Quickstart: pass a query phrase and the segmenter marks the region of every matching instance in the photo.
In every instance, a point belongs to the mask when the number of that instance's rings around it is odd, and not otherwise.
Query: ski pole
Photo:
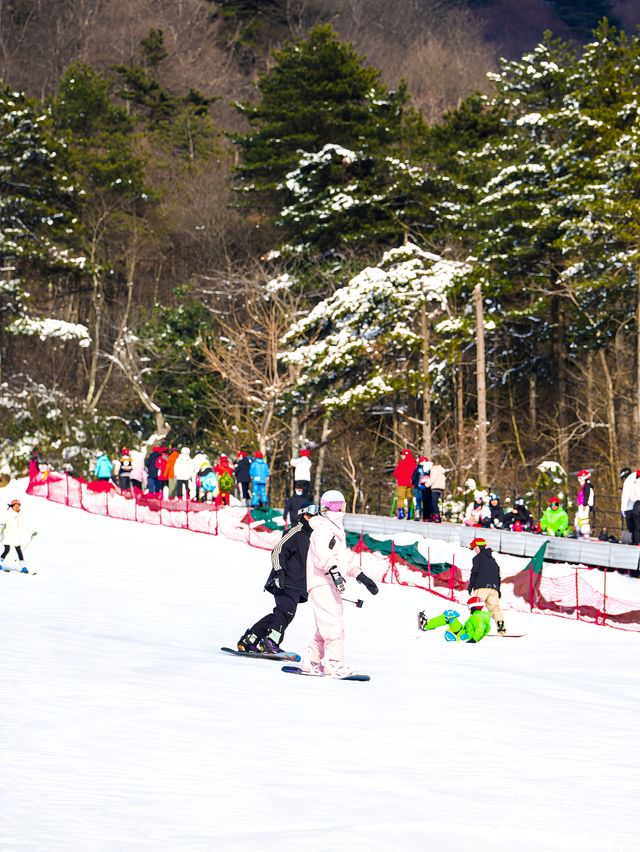
[[[361,599],[354,600],[345,598],[343,596],[342,600],[345,602],[349,602],[355,604],[357,608],[362,608],[364,601]]]

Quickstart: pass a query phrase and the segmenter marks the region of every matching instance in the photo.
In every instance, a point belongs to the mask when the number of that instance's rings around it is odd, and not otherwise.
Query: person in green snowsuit
[[[455,609],[446,610],[440,615],[428,619],[424,611],[419,613],[418,618],[419,628],[426,631],[445,626],[448,628],[445,633],[445,641],[463,641],[469,643],[477,643],[490,632],[491,618],[488,612],[484,610],[484,602],[480,597],[474,596],[468,599],[467,605],[471,611],[470,617],[462,624],[460,620],[460,615]]]
[[[565,535],[569,525],[569,518],[566,512],[560,506],[560,499],[554,495],[549,501],[549,505],[541,517],[540,524],[541,531],[547,535],[561,537]]]

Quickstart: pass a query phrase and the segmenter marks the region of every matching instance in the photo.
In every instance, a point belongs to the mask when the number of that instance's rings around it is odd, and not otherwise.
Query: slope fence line
[[[169,500],[159,495],[144,494],[136,488],[124,493],[110,483],[92,483],[64,474],[49,472],[45,476],[38,474],[30,480],[26,493],[64,505],[102,516],[212,535],[242,542],[259,549],[271,550],[281,537],[281,531],[268,528],[256,508],[218,506],[185,498]],[[624,630],[640,632],[640,608],[637,604],[607,596],[605,571],[603,592],[596,590],[576,572],[565,577],[547,578],[532,559],[525,569],[503,580],[503,585],[513,585],[511,602],[504,602],[504,609],[570,618]],[[378,542],[367,536],[350,534],[350,548],[360,556],[361,563],[372,564],[384,583],[417,588],[444,600],[465,605],[470,570],[456,566],[454,553],[450,563],[432,564],[429,549],[426,564],[414,565],[406,558],[407,548],[396,548],[394,541]],[[374,550],[373,543],[381,545]]]

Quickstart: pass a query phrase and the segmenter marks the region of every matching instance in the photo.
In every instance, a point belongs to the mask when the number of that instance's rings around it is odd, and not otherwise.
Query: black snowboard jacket
[[[265,585],[265,590],[273,594],[281,590],[297,595],[300,601],[308,600],[306,566],[312,529],[307,520],[303,518],[277,543],[272,552],[272,569]]]
[[[498,564],[492,554],[491,548],[485,547],[480,550],[480,552],[473,557],[471,574],[468,586],[468,592],[471,593],[477,589],[485,588],[494,589],[500,594],[500,569]]]

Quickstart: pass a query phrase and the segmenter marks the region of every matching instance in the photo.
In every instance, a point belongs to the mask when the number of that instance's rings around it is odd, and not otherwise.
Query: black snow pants
[[[275,605],[272,612],[265,616],[253,625],[247,632],[249,634],[254,633],[259,638],[264,638],[271,630],[275,630],[280,634],[279,645],[287,628],[294,618],[300,599],[299,595],[293,591],[275,589],[273,593],[275,601]]]

